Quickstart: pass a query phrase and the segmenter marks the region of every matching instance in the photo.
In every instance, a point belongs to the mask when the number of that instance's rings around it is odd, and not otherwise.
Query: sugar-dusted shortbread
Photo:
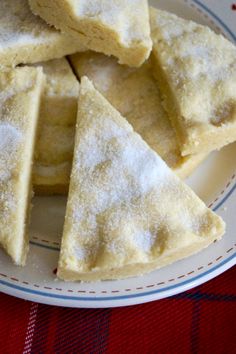
[[[88,48],[109,55],[113,55],[117,57],[121,63],[133,66],[140,66],[149,56],[152,45],[150,34],[149,12],[147,0],[52,0],[29,0],[30,5],[33,12],[41,17],[49,23],[62,31],[71,35],[75,42],[81,43]]]
[[[87,78],[82,78],[78,109],[78,122],[76,134],[75,150],[64,229],[58,271],[59,278],[66,280],[74,280],[91,281],[109,279],[117,279],[140,275],[151,271],[193,254],[201,250],[223,235],[224,231],[224,222],[203,203],[188,186],[183,183],[167,166],[163,160],[146,144],[138,134],[134,132],[131,126],[108,102],[93,86]]]
[[[27,0],[0,0],[0,68],[7,66],[15,66],[23,63],[28,64],[62,57],[84,49],[84,48],[79,41],[75,41],[69,36],[60,32],[49,26],[41,19],[33,14],[30,10],[29,5]]]
[[[39,123],[40,127],[36,146],[35,161],[35,165],[33,171],[33,179],[34,189],[37,194],[64,194],[68,191],[70,171],[73,154],[75,126],[76,121],[78,100],[79,88],[79,83],[66,59],[63,58],[37,64],[36,66],[42,66],[46,79],[41,102]]]
[[[23,67],[0,73],[0,213],[1,217],[0,222],[0,244],[11,257],[16,265],[25,265],[28,248],[28,227],[30,204],[30,200],[32,195],[31,188],[31,171],[38,115],[43,77],[42,69],[36,68]]]
[[[156,68],[156,77],[159,82],[170,118],[177,134],[183,155],[202,152],[208,152],[221,147],[236,140],[236,47],[221,35],[218,35],[208,28],[180,18],[170,13],[151,8],[151,27],[153,43],[153,61]]]
[[[93,81],[95,86],[121,114],[127,119],[134,129],[165,161],[181,178],[187,177],[199,164],[206,156],[206,154],[199,154],[182,157],[175,132],[170,122],[167,114],[163,108],[161,102],[161,97],[157,83],[152,75],[152,69],[149,62],[144,64],[141,68],[133,69],[118,64],[115,58],[106,57],[105,55],[88,51],[70,56],[70,60],[78,76],[86,76]]]

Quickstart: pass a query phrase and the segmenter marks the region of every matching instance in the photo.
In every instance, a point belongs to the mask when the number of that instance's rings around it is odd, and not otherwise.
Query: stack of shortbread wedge
[[[32,191],[31,184],[38,195],[66,195],[69,190],[58,270],[58,277],[64,280],[90,281],[122,278],[141,275],[196,253],[222,237],[225,231],[224,221],[208,208],[181,179],[188,177],[210,152],[236,141],[236,48],[228,40],[205,27],[163,11],[148,7],[148,0],[1,0],[0,5],[0,223],[0,243],[17,265],[25,265],[29,242],[28,229]]]

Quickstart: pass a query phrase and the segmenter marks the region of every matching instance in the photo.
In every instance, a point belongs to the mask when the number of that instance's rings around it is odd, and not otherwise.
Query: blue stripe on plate
[[[217,203],[217,206],[213,208],[213,211],[217,211],[228,199],[233,193],[236,189],[236,182],[233,187],[230,190],[225,196],[219,203],[218,205]]]
[[[226,264],[230,261],[234,259],[236,260],[236,252],[233,255],[222,262],[216,266],[205,272],[204,273],[190,279],[174,285],[163,288],[159,290],[155,290],[138,294],[127,295],[117,296],[116,297],[112,296],[96,297],[70,296],[66,296],[53,293],[48,293],[35,290],[29,289],[7,282],[3,280],[0,280],[0,284],[25,292],[36,295],[39,295],[45,297],[60,299],[66,300],[85,301],[103,301],[110,300],[108,301],[121,300],[133,298],[143,297],[155,294],[159,294],[164,292],[170,290],[189,284],[193,283],[197,280],[202,278],[207,275],[222,267],[222,266]]]
[[[216,20],[232,38],[236,43],[236,36],[226,24],[210,9],[204,4],[201,1],[197,0],[192,0],[192,1],[204,10]]]
[[[236,43],[236,36],[224,22],[213,12],[207,6],[203,4],[198,0],[191,0],[195,3],[202,8],[216,20],[225,30],[225,31],[229,33],[229,34],[233,39]],[[236,188],[236,183],[231,190],[229,192],[216,207],[213,208],[213,211],[217,211],[226,201],[229,198]],[[36,246],[44,248],[55,251],[60,251],[60,249],[55,247],[45,245],[31,241],[30,242],[31,244]]]

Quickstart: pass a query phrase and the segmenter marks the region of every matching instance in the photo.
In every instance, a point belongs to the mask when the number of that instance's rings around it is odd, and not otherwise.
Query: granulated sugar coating
[[[117,57],[120,63],[136,67],[140,66],[150,55],[152,44],[150,33],[149,12],[147,0],[84,0],[80,1],[74,0],[29,0],[32,11],[43,18],[46,22],[60,30],[64,33],[70,34],[74,39],[82,44],[87,48],[109,55],[113,55]]]
[[[106,100],[93,86],[87,78],[82,78],[79,100],[78,125],[76,134],[75,151],[62,245],[61,250],[58,275],[63,279],[70,280],[92,280],[121,278],[144,273],[194,253],[207,246],[216,239],[221,237],[224,231],[224,222],[210,210],[203,203],[168,167],[165,163],[133,130],[131,126]]]
[[[178,17],[170,13],[151,8],[151,27],[153,43],[153,61],[155,68],[155,75],[160,84],[162,94],[169,117],[176,132],[182,156],[199,153],[207,153],[220,148],[236,140],[236,46],[221,35],[217,34],[207,27]]]
[[[28,248],[28,240],[26,229],[29,211],[29,205],[31,194],[31,186],[30,181],[36,129],[40,99],[43,81],[43,74],[41,69],[25,67],[14,69],[0,73],[0,175],[0,212],[1,216],[0,225],[0,244],[12,258],[17,265],[25,265]]]
[[[70,56],[70,60],[76,73],[79,77],[86,76],[92,81],[96,89],[126,118],[133,128],[153,150],[157,152],[160,156],[177,175],[182,178],[186,178],[202,161],[207,156],[204,154],[198,154],[182,157],[177,138],[168,116],[163,107],[159,88],[157,83],[153,76],[153,72],[150,60],[144,64],[141,68],[131,68],[127,66],[120,65],[114,57],[108,57],[102,54],[89,51]]]
[[[27,63],[27,64],[61,57],[65,55],[75,53],[85,48],[79,43],[75,43],[69,36],[62,34],[54,28],[49,26],[41,19],[30,11],[29,5],[27,0],[0,0],[0,68],[3,67],[15,66],[18,64]]]

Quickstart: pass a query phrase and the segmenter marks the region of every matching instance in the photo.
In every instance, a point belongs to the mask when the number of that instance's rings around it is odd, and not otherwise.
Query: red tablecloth
[[[0,354],[37,353],[156,353],[160,354],[179,353],[194,353],[231,354],[236,353],[236,267],[215,279],[191,291],[163,300],[136,306],[123,308],[90,310],[80,309],[70,309],[47,306],[16,299],[3,294],[0,295]]]

